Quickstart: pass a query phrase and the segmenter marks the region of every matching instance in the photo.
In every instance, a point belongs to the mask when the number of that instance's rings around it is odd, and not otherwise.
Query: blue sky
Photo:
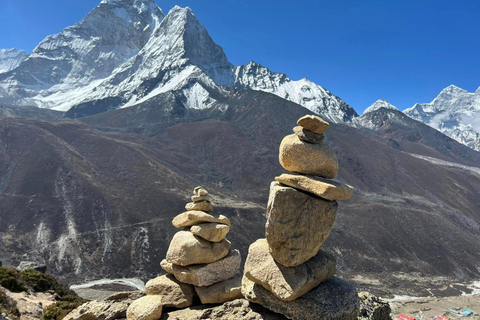
[[[402,110],[420,102],[431,102],[445,86],[454,84],[469,91],[475,91],[480,85],[480,66],[478,59],[480,44],[480,1],[406,0],[399,1],[341,0],[335,1],[285,0],[156,0],[158,4],[166,14],[174,5],[190,6],[215,41],[223,47],[230,61],[238,66],[253,60],[275,71],[286,73],[290,78],[296,80],[306,77],[328,89],[351,105],[360,113],[377,99],[384,98]],[[47,35],[56,33],[80,20],[101,1],[99,0],[66,1],[62,0],[2,0],[0,11],[0,48],[16,47],[30,52]]]

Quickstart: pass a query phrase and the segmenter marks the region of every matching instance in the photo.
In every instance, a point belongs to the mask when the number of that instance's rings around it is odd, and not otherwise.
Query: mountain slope
[[[0,73],[6,72],[16,68],[19,64],[25,60],[29,55],[27,52],[15,49],[0,49]]]
[[[417,104],[411,108],[405,110],[404,113],[412,118],[427,124],[465,145],[475,150],[480,151],[480,90],[477,90],[474,94],[453,85],[451,85],[443,90],[431,103],[421,104]]]

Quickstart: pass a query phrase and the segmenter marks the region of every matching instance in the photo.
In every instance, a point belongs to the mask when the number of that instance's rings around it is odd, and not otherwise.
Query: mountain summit
[[[367,113],[375,111],[381,108],[389,109],[399,111],[397,107],[394,106],[387,101],[382,99],[379,99],[364,111],[363,115],[367,114]]]
[[[284,74],[272,72],[266,68],[253,62],[246,65],[237,67],[230,63],[222,48],[216,44],[190,8],[175,7],[165,16],[154,0],[104,0],[81,21],[55,35],[46,37],[34,50],[30,56],[9,67],[7,72],[0,73],[0,103],[11,105],[29,105],[69,112],[69,116],[78,117],[142,103],[162,93],[173,90],[181,90],[188,107],[199,108],[208,108],[215,99],[211,94],[212,90],[221,93],[221,86],[231,86],[268,92],[301,105],[333,122],[348,122],[357,115],[353,108],[324,88],[306,79],[292,81]]]
[[[414,119],[429,125],[463,144],[480,152],[480,92],[478,89],[475,93],[471,93],[454,85],[451,85],[441,91],[439,95],[430,103],[420,104],[416,104],[411,108],[405,110],[404,113]]]

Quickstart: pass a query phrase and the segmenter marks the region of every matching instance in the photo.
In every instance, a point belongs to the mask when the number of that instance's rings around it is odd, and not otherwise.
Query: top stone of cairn
[[[321,117],[313,115],[306,115],[298,120],[297,123],[300,126],[309,131],[317,134],[321,134],[327,130],[329,126],[329,123],[322,119]]]

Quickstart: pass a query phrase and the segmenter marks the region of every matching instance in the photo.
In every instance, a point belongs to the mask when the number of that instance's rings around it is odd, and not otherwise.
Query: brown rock
[[[274,179],[284,185],[285,185],[308,192],[327,200],[345,200],[350,198],[354,192],[353,187],[334,181],[318,177],[290,174],[283,174]]]
[[[148,281],[145,287],[145,292],[149,295],[157,295],[161,297],[162,304],[164,307],[168,307],[183,308],[191,306],[193,301],[194,295],[194,290],[193,286],[185,283],[179,282],[172,274],[167,274]]]
[[[230,227],[224,224],[212,223],[204,223],[206,224],[201,224],[190,227],[190,232],[206,240],[213,242],[218,242],[224,239],[228,233],[230,229]]]
[[[195,196],[195,195],[191,197],[192,201],[195,203],[197,202],[210,201],[211,197],[209,195],[201,196]]]
[[[166,260],[171,263],[182,266],[185,266],[195,264],[206,264],[214,262],[221,259],[226,256],[229,252],[231,244],[228,240],[224,239],[219,242],[210,242],[194,235],[188,231],[179,231],[174,236],[167,251]]]
[[[257,303],[268,309],[283,315],[289,319],[296,320],[356,320],[359,307],[359,298],[355,287],[347,282],[335,277],[321,284],[303,296],[293,301],[283,301],[277,298],[271,293],[260,285],[244,277],[242,283],[242,292],[246,299],[252,302]]]
[[[307,261],[318,253],[321,246],[327,238],[333,227],[335,220],[338,205],[336,201],[329,201],[318,198],[292,188],[283,186],[275,181],[271,185],[267,211],[266,238],[270,247],[270,252],[275,260],[284,266],[291,267],[297,266]]]
[[[301,140],[309,143],[318,144],[322,143],[324,139],[324,134],[316,134],[308,130],[307,130],[300,126],[297,126],[293,128],[294,133],[298,136],[298,138]]]
[[[161,268],[168,273],[173,274],[173,264],[169,262],[165,259],[163,259],[160,263]]]
[[[161,318],[162,312],[162,301],[161,296],[153,295],[148,295],[146,296],[134,301],[127,309],[127,320],[157,320]]]
[[[285,137],[281,143],[279,153],[279,160],[282,167],[291,172],[314,175],[332,179],[336,177],[338,170],[338,161],[334,151],[325,143],[319,144],[313,144],[302,141],[294,134]]]
[[[62,319],[67,320],[98,320],[96,319],[108,320],[125,319],[126,317],[128,307],[136,300],[146,295],[143,291],[134,291],[132,292],[121,292],[113,294],[102,301],[91,301],[82,305],[71,312]]]
[[[245,276],[252,281],[259,284],[272,293],[279,299],[285,301],[292,301],[302,296],[317,286],[322,282],[326,281],[333,277],[336,265],[335,259],[329,254],[320,250],[317,255],[301,265],[294,267],[286,267],[275,261],[269,252],[269,248],[266,239],[259,239],[250,246],[244,269]]]
[[[297,120],[297,124],[305,129],[317,134],[321,134],[327,130],[330,124],[324,120],[320,117],[315,115],[307,115]]]
[[[228,225],[229,226],[231,225],[229,220],[226,216],[221,215],[217,218],[207,213],[200,211],[188,211],[178,215],[173,219],[172,224],[178,228],[182,228],[204,223],[210,222]]]
[[[201,201],[199,202],[195,202],[187,203],[185,207],[186,210],[191,211],[196,210],[194,211],[212,212],[213,210],[213,208],[210,202],[206,201]]]
[[[192,284],[196,286],[208,286],[232,278],[239,271],[241,264],[241,256],[239,250],[231,250],[233,251],[224,258],[214,262],[200,265],[182,266],[174,264],[173,267],[173,273],[178,280],[182,282]]]
[[[200,299],[203,304],[212,304],[223,303],[228,301],[232,301],[237,299],[244,298],[241,292],[242,278],[242,274],[238,273],[237,275],[230,279],[220,282],[214,284],[210,286],[202,287],[195,286],[195,290]]]

